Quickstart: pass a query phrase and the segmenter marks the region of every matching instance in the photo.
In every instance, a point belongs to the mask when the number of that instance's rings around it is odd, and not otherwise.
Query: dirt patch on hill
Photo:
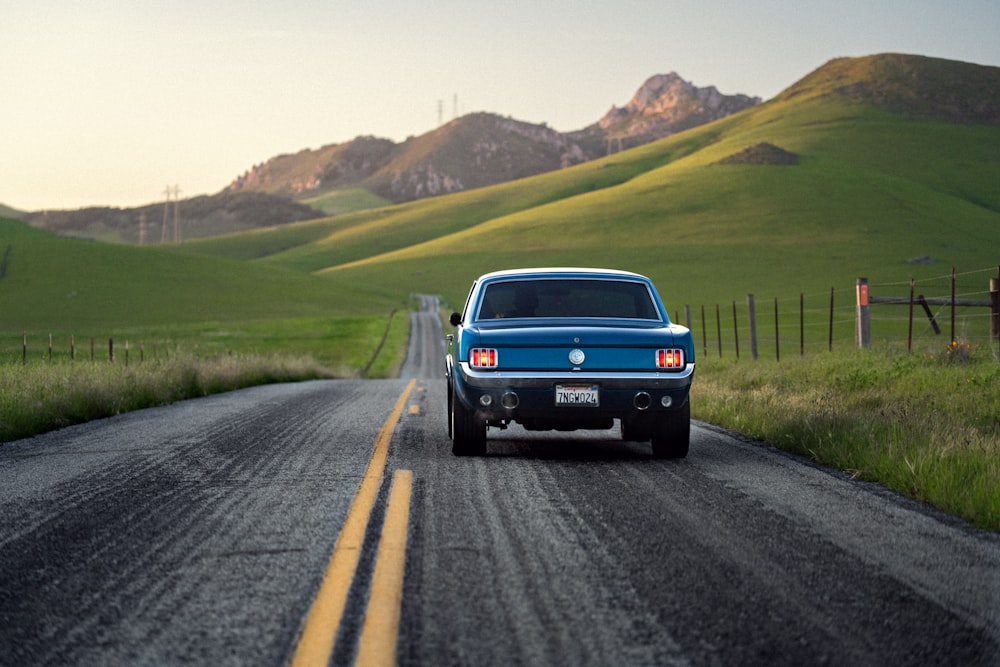
[[[767,142],[762,142],[746,148],[712,164],[715,165],[769,165],[786,166],[799,164],[799,156]]]

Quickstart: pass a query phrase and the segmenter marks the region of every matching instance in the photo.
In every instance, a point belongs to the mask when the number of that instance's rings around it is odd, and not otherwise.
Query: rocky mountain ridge
[[[675,72],[650,77],[624,107],[613,106],[596,124],[596,128],[605,134],[609,141],[627,139],[630,146],[649,142],[738,112],[762,102],[761,98],[739,94],[733,95],[723,95],[713,86],[701,88],[685,80]]]
[[[585,129],[564,133],[549,127],[482,112],[463,116],[419,137],[413,137],[400,144],[372,137],[359,137],[347,143],[278,156],[249,169],[226,188],[226,192],[257,191],[299,198],[343,187],[363,187],[395,203],[504,182],[569,166],[657,139],[732,114],[761,102],[760,98],[743,95],[723,95],[715,87],[699,88],[673,72],[649,78],[624,107],[613,106],[606,115]]]

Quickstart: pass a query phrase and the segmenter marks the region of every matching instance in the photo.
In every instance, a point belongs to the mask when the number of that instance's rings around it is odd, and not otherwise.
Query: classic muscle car
[[[505,429],[514,421],[529,430],[613,429],[617,419],[624,441],[650,441],[654,457],[681,458],[688,454],[690,426],[689,392],[695,369],[694,347],[689,329],[672,323],[652,282],[644,276],[622,271],[576,268],[550,268],[500,271],[483,275],[473,283],[462,313],[452,313],[446,368],[448,383],[449,434],[455,455],[485,455],[489,427]]]

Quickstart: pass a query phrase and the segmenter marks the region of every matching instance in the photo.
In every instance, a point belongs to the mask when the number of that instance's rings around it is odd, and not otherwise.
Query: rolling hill
[[[330,281],[301,272],[247,262],[172,252],[166,246],[141,248],[61,237],[10,219],[0,219],[0,331],[11,333],[65,331],[83,335],[105,335],[121,328],[140,327],[162,328],[191,323],[270,320],[303,317],[321,317],[376,312],[367,306],[374,294],[358,288],[342,291],[331,289]],[[375,295],[384,302],[385,295]]]
[[[560,133],[551,128],[486,113],[475,113],[460,117],[432,131],[399,144],[371,136],[359,136],[352,141],[276,156],[245,171],[219,194],[184,199],[165,210],[163,202],[130,209],[104,207],[25,213],[10,210],[5,216],[66,235],[135,244],[151,244],[211,236],[361,210],[486,186],[553,170],[659,138],[728,115],[759,102],[759,98],[721,94],[713,87],[699,88],[674,73],[649,78],[624,108],[613,107],[604,118],[574,133]]]
[[[950,269],[995,267],[1000,259],[1000,118],[996,111],[1000,69],[894,53],[828,62],[765,104],[633,149],[528,178],[439,197],[162,248],[133,248],[57,238],[10,221],[0,228],[0,252],[12,247],[6,276],[0,280],[4,331],[64,322],[166,324],[172,321],[270,319],[328,314],[387,312],[415,292],[438,293],[459,307],[473,278],[485,271],[516,266],[599,265],[648,273],[658,284],[672,312],[684,304],[726,304],[753,292],[765,298],[828,294],[832,285],[849,294],[858,275],[880,282],[941,275]],[[910,264],[916,257],[931,257],[930,263]]]
[[[25,214],[25,212],[13,208],[0,203],[0,217],[12,219],[21,219]]]
[[[286,198],[262,192],[225,192],[214,195],[193,197],[180,201],[162,202],[134,208],[92,207],[75,210],[43,211],[6,216],[23,220],[34,227],[65,235],[111,242],[143,245],[176,242],[184,239],[208,237],[283,223],[323,217],[321,210]]]
[[[980,268],[997,264],[1000,232],[1000,136],[996,98],[1000,85],[1000,69],[914,56],[886,54],[864,58],[831,60],[765,104],[632,150],[519,181],[390,208],[193,245],[186,250],[231,256],[329,276],[335,280],[440,293],[459,303],[475,273],[518,265],[591,264],[629,268],[649,274],[667,287],[671,302],[708,303],[737,298],[749,291],[778,294],[828,290],[832,284],[850,289],[857,275],[890,276],[895,279],[939,274],[952,265]],[[795,164],[775,164],[773,157],[745,158],[764,145]],[[909,265],[910,258],[931,256],[930,265]]]

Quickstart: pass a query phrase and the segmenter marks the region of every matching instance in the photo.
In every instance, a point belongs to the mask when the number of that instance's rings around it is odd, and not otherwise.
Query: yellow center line
[[[390,667],[395,664],[405,565],[407,536],[413,472],[406,470],[397,470],[394,474],[384,522],[380,539],[369,599],[362,628],[355,665],[363,667],[383,666]]]
[[[376,437],[375,446],[334,548],[315,599],[304,624],[303,631],[290,664],[294,667],[327,665],[332,654],[337,632],[360,555],[365,532],[381,483],[392,433],[416,381],[411,380]]]

